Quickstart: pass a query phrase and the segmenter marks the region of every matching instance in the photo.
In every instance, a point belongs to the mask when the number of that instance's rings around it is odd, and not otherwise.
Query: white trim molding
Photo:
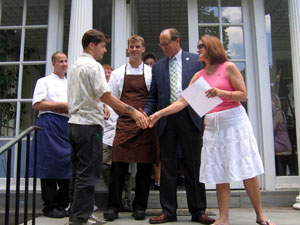
[[[276,182],[274,149],[273,136],[270,130],[273,130],[272,111],[271,99],[270,82],[269,74],[268,61],[267,41],[265,21],[264,0],[258,0],[256,1],[250,1],[250,7],[252,10],[253,18],[252,22],[253,32],[252,36],[253,40],[255,64],[255,72],[257,91],[257,102],[258,126],[258,130],[259,146],[263,151],[262,159],[264,164],[265,170],[264,178],[262,182],[262,186],[264,190],[274,191]]]
[[[295,111],[295,115],[300,115],[300,76],[299,78],[300,72],[300,67],[299,63],[300,59],[300,2],[297,0],[289,0],[289,15],[290,31],[291,43],[292,49],[291,47],[292,59],[293,79],[294,95]],[[300,146],[299,148],[300,142],[300,122],[298,118],[296,118],[296,137],[298,157],[298,164],[299,166],[300,158],[300,153],[299,155]],[[296,209],[300,209],[300,189],[299,191],[299,196],[296,197],[296,203],[292,206]],[[300,176],[298,176],[299,178],[299,184],[300,182]],[[300,169],[299,167],[299,173],[297,174],[300,174]]]

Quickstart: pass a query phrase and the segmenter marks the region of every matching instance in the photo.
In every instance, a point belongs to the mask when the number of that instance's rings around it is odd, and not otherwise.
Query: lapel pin
[[[186,61],[189,61],[189,58],[187,56]]]

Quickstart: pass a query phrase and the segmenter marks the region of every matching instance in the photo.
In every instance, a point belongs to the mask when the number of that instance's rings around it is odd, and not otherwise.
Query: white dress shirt
[[[51,73],[51,74],[45,77],[38,79],[35,87],[33,96],[32,105],[39,102],[43,101],[43,100],[51,102],[67,102],[67,80],[65,77],[61,78],[57,75],[53,73]],[[46,113],[52,113],[61,115],[69,117],[68,116],[67,114],[62,114],[56,113],[52,111],[39,111],[39,115]]]
[[[178,99],[181,98],[182,88],[182,49],[180,49],[180,50],[174,57],[176,58],[175,62],[176,64],[177,76],[178,74],[177,79],[178,77],[177,82],[177,87],[178,95]]]
[[[114,111],[112,108],[107,105],[108,108],[110,112],[110,116],[108,120],[105,120],[105,126],[103,134],[103,144],[105,144],[109,146],[112,146],[116,130],[116,122],[118,118],[118,116]]]
[[[113,95],[120,99],[121,97],[122,92],[124,83],[124,78],[126,63],[118,68],[113,71],[112,70],[111,76],[109,82],[109,86]],[[142,75],[143,73],[143,65],[144,67],[144,75],[146,86],[149,93],[150,89],[152,78],[152,71],[151,67],[143,63],[140,64],[138,68],[132,68],[130,64],[128,62],[127,64],[127,69],[126,74],[129,75]]]

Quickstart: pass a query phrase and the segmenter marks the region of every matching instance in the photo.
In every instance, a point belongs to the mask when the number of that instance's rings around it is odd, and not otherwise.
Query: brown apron
[[[116,130],[116,134],[114,140],[112,150],[112,162],[127,162],[146,163],[150,163],[157,162],[159,145],[157,136],[156,131],[156,127],[149,129],[149,128],[144,130],[138,127],[135,122],[130,116],[124,115],[119,115],[117,122]],[[148,95],[148,91],[145,82],[144,71],[142,75],[126,75],[127,66],[126,64],[125,69],[123,89],[120,100],[136,109],[143,108],[147,100]]]

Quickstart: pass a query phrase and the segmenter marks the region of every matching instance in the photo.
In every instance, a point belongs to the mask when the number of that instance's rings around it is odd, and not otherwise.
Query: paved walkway
[[[291,207],[279,207],[275,208],[264,208],[265,215],[278,225],[300,225],[300,210],[295,210]],[[253,208],[234,208],[230,210],[230,215],[231,225],[255,225],[255,214]],[[130,213],[119,213],[119,218],[112,222],[107,222],[107,225],[144,225],[149,224],[148,221],[149,217],[153,214],[157,214],[159,212],[151,210],[152,211],[147,211],[147,215],[146,220],[142,221],[137,221],[132,218]],[[68,222],[68,218],[60,219],[51,219],[43,216],[36,218],[36,225],[63,225]],[[177,222],[167,223],[165,224],[176,225],[185,225],[192,224],[194,225],[198,223],[190,221],[191,217],[187,215],[186,210],[179,211],[178,214],[179,214]],[[208,209],[207,212],[215,218],[218,213],[218,209]],[[103,218],[103,212],[98,211],[94,214],[100,218]]]

